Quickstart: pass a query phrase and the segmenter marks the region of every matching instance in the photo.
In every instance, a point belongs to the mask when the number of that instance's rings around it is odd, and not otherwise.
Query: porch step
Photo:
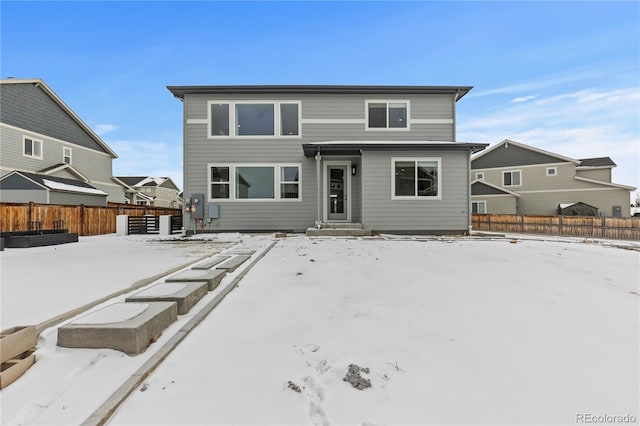
[[[347,223],[338,222],[334,223],[322,223],[321,225],[321,229],[362,229],[363,225],[360,223]]]
[[[323,228],[319,229],[315,228],[309,228],[306,232],[306,236],[371,236],[373,232],[369,229],[355,228]]]

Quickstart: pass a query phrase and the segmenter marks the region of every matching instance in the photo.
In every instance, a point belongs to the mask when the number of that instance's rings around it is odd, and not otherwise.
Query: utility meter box
[[[186,201],[186,208],[187,212],[191,214],[195,219],[202,220],[204,216],[204,194],[192,194]]]

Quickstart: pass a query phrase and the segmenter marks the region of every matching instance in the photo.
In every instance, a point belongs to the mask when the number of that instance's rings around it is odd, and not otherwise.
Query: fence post
[[[561,215],[559,215],[559,233],[560,235],[564,235],[563,230],[563,216]]]
[[[82,204],[79,206],[80,210],[80,224],[79,229],[81,237],[82,236],[86,235],[85,232],[85,213],[84,204]]]
[[[488,226],[488,230],[490,231],[492,230],[491,221],[491,214],[489,214],[487,218],[489,219],[487,220]]]
[[[27,225],[27,230],[29,226],[29,224],[33,221],[32,219],[32,215],[33,205],[34,205],[33,201],[30,201],[28,205]]]
[[[124,236],[129,235],[129,216],[127,215],[117,215],[116,220],[116,235],[119,236]]]
[[[520,232],[523,233],[524,233],[524,215],[520,215]]]
[[[607,231],[606,224],[606,217],[602,216],[601,221],[602,233],[601,238],[607,238],[608,233],[605,231]]]

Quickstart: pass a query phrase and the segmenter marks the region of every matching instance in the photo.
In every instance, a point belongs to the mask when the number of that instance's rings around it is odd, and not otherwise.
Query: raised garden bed
[[[0,333],[0,390],[13,382],[23,374],[35,361],[34,349],[37,343],[37,338],[36,331],[34,326],[26,326],[22,327],[15,327],[4,330]]]
[[[12,232],[2,233],[1,237],[4,241],[4,248],[24,248],[62,244],[67,243],[78,242],[78,234],[76,233],[61,232],[60,230],[44,230],[40,231],[32,231]]]

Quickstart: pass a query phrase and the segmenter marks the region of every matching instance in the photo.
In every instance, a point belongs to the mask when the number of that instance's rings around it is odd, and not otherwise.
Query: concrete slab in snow
[[[177,305],[177,311],[178,315],[184,315],[203,297],[208,293],[208,283],[204,281],[199,282],[185,282],[181,283],[175,282],[157,284],[132,296],[126,298],[126,302],[175,302]]]
[[[168,283],[173,282],[208,282],[208,291],[211,291],[217,288],[223,278],[226,274],[226,271],[220,270],[203,270],[193,269],[180,272],[164,280]]]

